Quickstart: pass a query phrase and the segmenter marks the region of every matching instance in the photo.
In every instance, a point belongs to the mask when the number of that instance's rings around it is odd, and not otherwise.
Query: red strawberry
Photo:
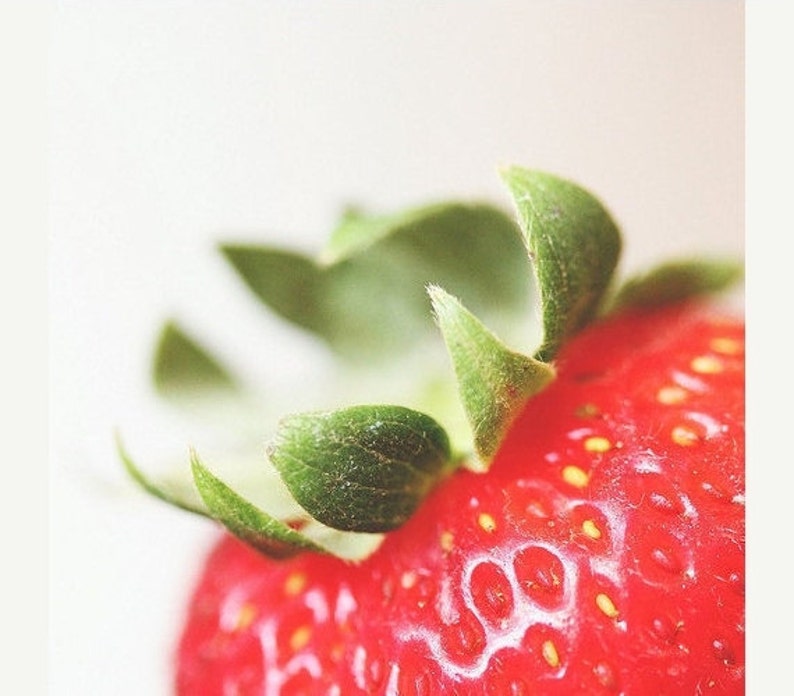
[[[284,418],[267,454],[293,499],[293,514],[275,515],[259,508],[214,475],[193,455],[196,499],[150,482],[123,452],[128,470],[146,489],[167,501],[218,520],[232,533],[218,540],[195,587],[176,654],[176,687],[179,695],[316,695],[735,694],[744,692],[744,321],[693,299],[736,278],[736,266],[703,262],[668,264],[611,292],[621,242],[616,226],[600,202],[578,186],[550,175],[514,168],[504,175],[515,199],[521,230],[536,272],[543,322],[543,343],[531,357],[508,349],[456,299],[433,284],[428,292],[455,371],[473,442],[459,456],[444,429],[427,414],[401,406],[363,406]],[[323,265],[285,252],[237,247],[226,251],[255,293],[284,316],[349,352],[351,332],[361,331],[362,303],[346,315],[337,300],[350,294],[352,280],[389,289],[388,328],[419,325],[404,316],[417,296],[401,299],[391,264],[419,248],[430,272],[423,282],[457,283],[459,270],[448,256],[449,235],[472,241],[473,256],[462,261],[466,276],[484,256],[483,226],[492,226],[496,270],[508,273],[497,252],[514,235],[492,209],[454,206],[372,221],[347,217]],[[215,390],[233,382],[212,358],[170,324],[160,347],[159,385],[168,389],[196,375]],[[379,544],[336,556],[328,532],[360,542],[357,532],[378,533]],[[485,280],[474,294],[487,306],[489,283]],[[281,272],[289,287],[274,290]]]
[[[740,322],[706,315],[696,309],[678,307],[645,314],[631,313],[587,330],[562,351],[557,381],[529,403],[509,433],[487,475],[461,471],[440,484],[415,515],[366,560],[355,566],[326,555],[306,553],[285,561],[270,560],[230,537],[221,540],[211,555],[193,597],[178,653],[179,694],[614,694],[739,694],[744,684],[744,496],[743,327]]]

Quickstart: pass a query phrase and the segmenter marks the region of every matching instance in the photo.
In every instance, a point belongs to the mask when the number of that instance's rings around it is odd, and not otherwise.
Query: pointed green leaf
[[[554,379],[555,371],[551,365],[508,349],[471,313],[456,299],[437,286],[428,287],[437,322],[442,332],[455,370],[461,398],[473,432],[475,448],[481,467],[488,467],[510,425],[528,400]]]
[[[268,451],[270,458],[297,502],[317,520],[335,529],[366,532],[383,532],[397,527],[406,521],[436,482],[450,468],[451,458],[448,437],[439,424],[427,415],[399,406],[358,406],[332,412],[301,414],[284,418]]]
[[[264,302],[277,314],[302,328],[323,335],[328,331],[323,327],[326,321],[322,310],[325,296],[325,281],[322,270],[313,260],[295,252],[270,247],[244,244],[225,244],[220,247],[223,254],[255,295]]]
[[[349,207],[344,210],[325,247],[320,256],[323,264],[328,266],[353,256],[393,233],[412,218],[421,224],[422,218],[432,214],[434,207],[422,208],[400,212],[392,215],[374,216],[357,207]]]
[[[223,391],[233,391],[237,386],[227,369],[172,319],[164,325],[158,338],[153,365],[153,380],[158,392],[167,397],[179,399],[185,398],[189,399],[201,394]]]
[[[392,358],[432,333],[433,326],[425,287],[428,282],[441,283],[467,300],[469,305],[507,330],[531,299],[531,279],[520,233],[514,221],[502,211],[486,204],[437,204],[387,216],[371,216],[348,210],[324,252],[316,259],[282,249],[264,246],[225,244],[221,250],[255,295],[275,313],[326,341],[340,355],[356,361]]]
[[[169,483],[164,481],[156,482],[147,476],[133,460],[123,446],[120,436],[116,434],[116,441],[117,451],[128,474],[140,487],[151,495],[171,505],[184,510],[207,517],[212,516],[203,504],[201,499],[197,497],[193,488],[188,488],[177,483]]]
[[[510,166],[502,174],[513,197],[538,284],[543,318],[543,343],[534,356],[545,361],[553,359],[563,342],[593,319],[610,284],[621,252],[621,237],[617,226],[603,205],[590,193],[576,184],[547,173]]]
[[[718,260],[698,259],[668,262],[642,274],[629,279],[620,288],[610,306],[609,311],[616,311],[631,307],[648,308],[681,301],[698,296],[721,291],[740,281],[743,277],[743,264],[733,260]]]
[[[221,523],[237,536],[270,557],[283,558],[304,551],[317,551],[331,554],[346,560],[361,561],[375,551],[382,541],[382,535],[341,532],[325,526],[315,520],[308,518],[285,490],[288,500],[281,500],[281,480],[245,481],[246,489],[254,498],[267,499],[267,503],[281,510],[281,518],[265,512],[256,504],[244,498],[204,466],[191,451],[192,474],[178,480],[161,480],[156,482],[139,468],[126,451],[118,434],[116,438],[117,449],[127,473],[146,492],[170,505]],[[300,524],[300,532],[294,529],[282,520],[292,520]],[[263,483],[269,488],[263,491],[261,487]]]
[[[262,511],[239,495],[207,469],[201,462],[195,452],[191,452],[191,463],[195,485],[213,517],[224,525],[231,533],[268,556],[279,558],[288,557],[304,551],[326,552],[326,550],[286,524]]]

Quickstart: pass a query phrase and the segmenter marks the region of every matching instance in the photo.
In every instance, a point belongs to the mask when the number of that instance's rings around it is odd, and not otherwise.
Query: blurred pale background
[[[261,382],[310,374],[319,358],[315,346],[262,312],[215,252],[215,242],[230,237],[281,243],[309,250],[319,248],[343,205],[353,200],[381,212],[441,198],[487,198],[510,205],[496,170],[509,163],[550,170],[575,179],[598,194],[618,219],[626,238],[623,269],[639,269],[656,258],[698,251],[744,254],[744,3],[702,1],[369,3],[205,2],[62,2],[52,14],[50,84],[52,204],[50,216],[51,490],[51,693],[98,694],[168,694],[171,652],[193,575],[214,531],[206,522],[167,508],[134,490],[121,470],[111,437],[117,426],[143,463],[184,450],[189,430],[153,399],[148,379],[152,344],[160,321],[173,314]]]

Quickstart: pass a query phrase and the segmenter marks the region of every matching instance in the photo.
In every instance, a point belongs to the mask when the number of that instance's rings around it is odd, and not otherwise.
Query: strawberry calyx
[[[214,519],[239,538],[270,557],[282,558],[306,551],[332,553],[355,561],[372,553],[384,534],[406,522],[437,483],[460,466],[486,472],[507,432],[528,401],[556,378],[555,356],[563,344],[589,324],[609,313],[680,301],[727,287],[741,278],[742,265],[731,261],[675,261],[615,286],[615,274],[622,246],[620,230],[603,204],[579,185],[546,172],[510,167],[501,172],[517,211],[518,227],[493,206],[452,204],[424,207],[393,216],[370,217],[348,210],[324,254],[316,260],[288,250],[224,244],[221,250],[256,296],[283,318],[323,339],[343,360],[404,349],[429,298],[432,312],[425,312],[441,330],[470,432],[466,443],[453,443],[444,426],[422,409],[393,404],[363,405],[283,417],[266,449],[267,458],[297,506],[295,515],[288,519],[266,512],[217,476],[191,451],[192,492],[154,481],[141,470],[118,441],[119,454],[130,476],[149,493],[175,506]],[[174,323],[168,323],[158,344],[154,377],[159,391],[167,396],[209,394],[209,403],[238,386],[227,370]],[[542,323],[540,346],[524,353],[507,346],[457,295],[487,314],[494,307],[520,308],[529,293],[521,276],[528,255],[534,273]],[[370,289],[385,305],[371,303]],[[472,272],[480,264],[490,272]]]

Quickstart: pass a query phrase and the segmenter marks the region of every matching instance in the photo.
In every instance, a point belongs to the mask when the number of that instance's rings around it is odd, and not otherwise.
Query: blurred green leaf
[[[628,279],[619,289],[607,311],[615,311],[633,307],[645,309],[676,302],[703,295],[722,291],[742,280],[744,272],[742,263],[735,260],[692,259],[667,262],[654,268],[647,272]]]
[[[153,362],[153,381],[158,392],[165,397],[177,399],[193,398],[208,392],[232,392],[238,390],[238,385],[227,369],[203,347],[174,321],[170,320],[162,326],[156,347]]]
[[[258,298],[280,316],[326,341],[339,355],[352,359],[380,360],[402,352],[432,332],[433,324],[425,287],[430,283],[439,283],[466,300],[467,304],[505,331],[514,329],[515,320],[528,307],[532,297],[531,277],[519,230],[514,221],[502,211],[490,205],[449,203],[417,208],[397,215],[369,216],[349,211],[331,237],[329,245],[316,259],[280,248],[240,244],[223,244],[220,250]]]

